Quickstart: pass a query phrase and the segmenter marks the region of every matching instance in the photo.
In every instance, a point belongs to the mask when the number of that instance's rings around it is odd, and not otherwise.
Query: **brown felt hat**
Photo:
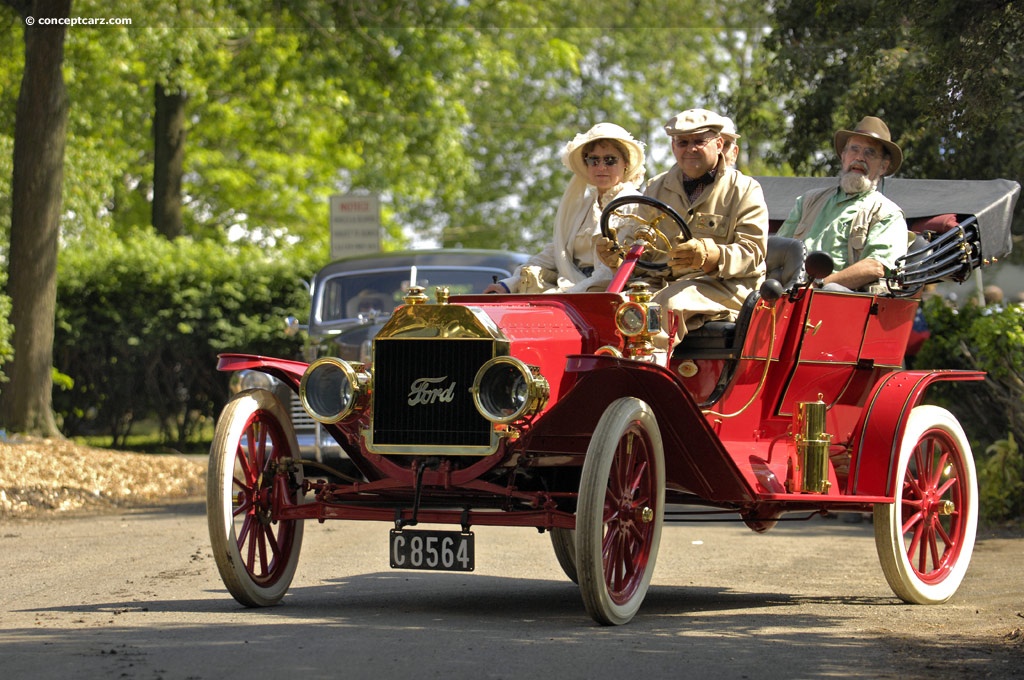
[[[857,135],[873,138],[883,145],[890,157],[890,164],[886,174],[890,175],[894,174],[902,164],[903,156],[902,151],[899,146],[892,141],[889,129],[881,119],[871,116],[866,116],[857,124],[853,130],[840,130],[835,133],[834,142],[836,152],[841,155],[850,136]]]

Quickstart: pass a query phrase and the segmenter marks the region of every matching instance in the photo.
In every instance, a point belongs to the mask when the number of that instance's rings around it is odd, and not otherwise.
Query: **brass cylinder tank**
[[[797,452],[798,468],[795,472],[792,486],[799,486],[792,491],[807,493],[826,493],[831,485],[829,481],[829,452],[832,436],[825,431],[826,405],[819,394],[818,400],[813,402],[798,402],[794,418],[794,435]]]

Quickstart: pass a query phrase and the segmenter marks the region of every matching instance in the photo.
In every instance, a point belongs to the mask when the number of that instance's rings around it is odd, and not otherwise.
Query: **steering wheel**
[[[634,244],[640,242],[644,244],[644,251],[636,262],[636,266],[649,270],[662,270],[668,268],[669,252],[674,244],[658,226],[668,217],[680,228],[682,242],[692,239],[692,234],[687,224],[675,209],[661,201],[644,195],[620,196],[614,199],[604,208],[600,220],[601,234],[615,243],[615,247],[622,253]],[[613,213],[621,219],[634,220],[640,224],[629,237],[625,237],[620,245],[615,229],[609,225],[609,218]],[[654,208],[661,213],[650,219],[646,219],[641,215],[619,212],[620,207],[634,204],[643,204]]]

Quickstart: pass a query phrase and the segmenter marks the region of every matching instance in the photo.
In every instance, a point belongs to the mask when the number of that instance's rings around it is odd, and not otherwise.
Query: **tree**
[[[9,262],[7,290],[12,302],[11,321],[14,327],[13,342],[14,358],[10,365],[10,383],[0,396],[0,411],[5,426],[12,430],[46,436],[59,435],[51,408],[52,379],[51,375],[56,297],[56,277],[62,201],[64,152],[68,105],[62,70],[65,25],[42,25],[42,20],[69,18],[71,0],[19,2],[4,0],[25,19],[25,66],[17,105],[14,141]]]
[[[828,154],[834,129],[852,124],[864,115],[878,115],[885,119],[906,154],[901,174],[910,177],[981,179],[1024,176],[1024,63],[1019,57],[1024,44],[1024,6],[1008,0],[913,0],[909,2],[866,0],[780,0],[775,7],[772,32],[765,45],[774,56],[771,73],[776,90],[788,94],[785,105],[792,118],[782,158],[803,172],[816,173],[835,168],[833,154]],[[1018,215],[1024,214],[1024,205],[1018,204]]]
[[[154,87],[155,94],[153,128],[154,143],[152,223],[157,232],[171,239],[184,233],[182,213],[182,180],[186,133],[185,122],[185,103],[187,96],[182,92],[168,92],[163,83],[157,82]]]
[[[546,3],[497,3],[483,7],[472,2],[464,20],[478,46],[461,99],[470,117],[463,142],[471,150],[473,172],[463,194],[441,212],[449,217],[442,242],[446,245],[502,245],[531,251],[550,238],[556,205],[570,175],[558,160],[561,149],[574,135],[601,121],[617,122],[648,145],[648,178],[667,168],[672,156],[662,126],[672,114],[687,108],[722,105],[721,84],[733,80],[736,68],[724,49],[743,27],[734,14],[753,3],[743,0],[704,4],[693,0],[628,2],[556,0]]]
[[[226,241],[229,234],[280,248],[300,241],[312,258],[326,257],[328,196],[363,189],[383,194],[389,245],[401,242],[403,224],[428,229],[437,222],[430,205],[435,198],[460,191],[469,166],[460,139],[466,113],[453,94],[475,47],[445,28],[459,8],[446,0],[377,2],[367,6],[311,0],[225,2],[178,0],[175,16],[168,15],[162,5],[78,0],[81,13],[133,16],[133,26],[108,26],[101,31],[78,30],[68,35],[69,86],[75,106],[69,122],[69,164],[77,170],[75,192],[68,195],[68,238],[106,238],[105,228],[122,235],[163,224],[163,206],[181,202],[181,234]],[[153,139],[165,139],[163,105],[180,94],[186,130],[169,138],[188,141],[173,158],[181,158],[180,172],[156,156]]]
[[[451,244],[532,247],[549,236],[551,219],[569,172],[557,161],[560,147],[573,135],[598,120],[616,120],[652,145],[650,173],[661,169],[669,154],[660,125],[681,108],[724,102],[721,92],[732,79],[731,45],[744,29],[740,11],[750,0],[701,5],[694,0],[621,3],[599,0],[585,5],[569,0],[541,4],[515,0],[498,3],[453,3],[448,0],[385,0],[367,5],[307,0],[231,2],[178,0],[174,17],[159,5],[75,0],[80,13],[132,16],[134,25],[72,31],[68,36],[68,87],[75,106],[69,118],[68,173],[76,178],[66,198],[65,238],[109,238],[108,228],[123,236],[153,226],[167,233],[222,240],[241,234],[268,247],[299,243],[314,257],[325,257],[328,196],[362,189],[382,195],[388,246],[404,242],[411,233]],[[162,130],[164,103],[184,104],[184,129],[169,135]],[[152,145],[155,139],[188,140],[175,155]],[[161,159],[180,158],[180,172]]]

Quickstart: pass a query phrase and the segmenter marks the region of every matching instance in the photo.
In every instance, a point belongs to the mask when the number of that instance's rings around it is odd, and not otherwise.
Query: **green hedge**
[[[13,347],[11,343],[13,331],[13,327],[10,322],[11,308],[11,299],[0,291],[0,383],[6,382],[8,378],[2,369],[5,364],[13,358]],[[0,276],[0,290],[4,289],[3,288],[5,276]]]
[[[140,235],[122,240],[112,239],[100,248],[71,248],[61,252],[59,275],[54,360],[57,371],[71,377],[73,388],[54,391],[54,407],[65,435],[108,433],[114,446],[122,445],[133,424],[143,418],[157,417],[164,442],[182,449],[205,423],[216,416],[226,402],[228,375],[216,371],[217,355],[223,352],[244,352],[286,357],[294,357],[300,348],[298,339],[285,337],[283,318],[291,313],[303,318],[308,312],[308,292],[302,282],[312,276],[315,264],[270,257],[260,249],[178,239],[172,242],[155,235]]]
[[[1017,444],[1024,436],[1024,305],[1014,305],[982,307],[974,303],[958,309],[945,304],[937,295],[925,302],[924,309],[931,335],[915,359],[914,368],[949,368],[987,371],[986,381],[938,383],[929,389],[929,399],[945,406],[957,416],[972,443],[977,463],[983,518],[996,522],[1024,517],[1024,460]]]

